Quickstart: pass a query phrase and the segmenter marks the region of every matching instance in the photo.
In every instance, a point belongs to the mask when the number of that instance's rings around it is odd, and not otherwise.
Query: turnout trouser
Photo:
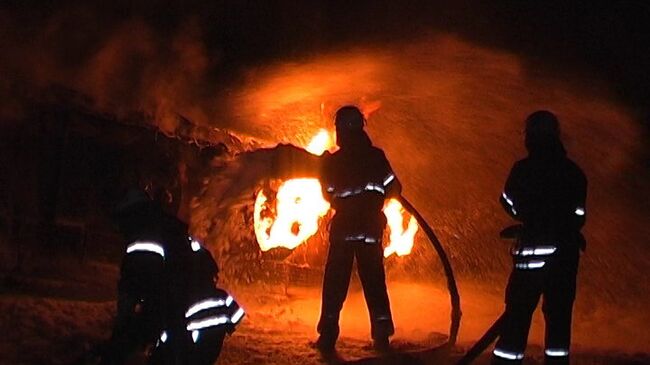
[[[383,249],[380,242],[371,243],[359,242],[347,242],[343,240],[330,240],[330,246],[324,276],[321,315],[317,329],[321,335],[336,339],[339,333],[339,315],[347,295],[354,258],[356,257],[358,270],[367,306],[369,311],[371,324],[371,334],[373,339],[387,338],[393,334],[394,330],[385,280],[385,275],[383,263]]]
[[[543,310],[545,321],[545,364],[568,364],[571,333],[572,308],[576,290],[576,278],[578,263],[578,250],[574,252],[566,253],[547,260],[545,266],[540,268],[515,268],[511,273],[506,291],[506,311],[504,324],[494,350],[493,364],[520,364],[523,358],[533,313],[538,303],[540,296],[543,296]]]
[[[156,307],[147,300],[141,300],[140,297],[125,293],[120,293],[117,304],[117,313],[112,333],[111,338],[105,349],[103,350],[101,364],[110,365],[120,365],[125,363],[130,356],[137,352],[142,350],[149,344],[154,344],[159,332],[159,308]]]
[[[166,344],[158,343],[146,365],[211,365],[216,362],[220,354],[226,334],[226,330],[214,329],[202,330],[194,342],[190,334],[183,329],[180,331],[170,331]]]

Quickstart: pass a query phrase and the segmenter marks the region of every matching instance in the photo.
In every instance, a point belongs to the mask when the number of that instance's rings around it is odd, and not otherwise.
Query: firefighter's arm
[[[331,203],[332,198],[332,194],[334,190],[333,186],[328,185],[327,182],[323,182],[321,185],[322,193],[323,198],[327,201]]]
[[[321,183],[322,197],[323,195],[324,199],[331,203],[332,195],[334,191],[334,187],[331,181],[329,169],[329,162],[332,154],[330,152],[326,151],[323,155],[320,161],[321,162],[320,169],[320,174],[319,179]]]
[[[518,196],[517,191],[517,186],[518,182],[516,164],[511,171],[509,175],[499,200],[504,210],[513,218],[517,220],[521,220],[520,212],[518,211],[519,207],[516,198]]]
[[[577,179],[577,184],[575,194],[576,201],[574,210],[573,219],[574,225],[576,230],[580,230],[584,225],[586,221],[586,205],[587,185],[587,181],[585,175],[580,171],[580,173]]]
[[[392,182],[388,184],[385,188],[387,198],[397,198],[401,195],[402,187],[401,183],[393,173],[395,177]]]
[[[385,171],[383,181],[382,181],[385,192],[387,198],[397,198],[401,195],[402,187],[401,183],[397,177],[386,157],[385,154],[382,153],[383,162]]]

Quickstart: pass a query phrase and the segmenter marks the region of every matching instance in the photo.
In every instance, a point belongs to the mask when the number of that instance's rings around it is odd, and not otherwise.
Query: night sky
[[[328,50],[344,49],[354,44],[376,44],[414,39],[433,32],[450,32],[482,45],[511,51],[536,64],[543,63],[547,71],[561,76],[566,73],[585,81],[585,86],[590,87],[589,80],[596,79],[609,83],[621,100],[629,104],[644,122],[648,122],[648,100],[650,96],[650,54],[647,50],[650,43],[650,5],[642,1],[605,1],[583,2],[548,1],[540,2],[503,1],[487,3],[478,1],[337,1],[319,2],[271,1],[190,1],[182,2],[152,1],[79,2],[71,1],[10,1],[3,2],[0,8],[0,44],[3,50],[0,60],[0,70],[4,76],[1,86],[6,97],[29,92],[35,83],[40,87],[51,82],[74,88],[77,72],[90,62],[105,42],[126,24],[137,24],[137,29],[147,29],[153,50],[149,55],[154,55],[162,73],[168,66],[173,73],[174,49],[169,46],[179,33],[188,34],[204,49],[208,65],[203,65],[202,82],[197,86],[201,93],[215,92],[211,88],[222,89],[239,78],[239,70],[277,60],[294,59]],[[116,82],[136,85],[147,67],[135,61],[122,74],[124,79]],[[151,63],[151,58],[141,61]]]

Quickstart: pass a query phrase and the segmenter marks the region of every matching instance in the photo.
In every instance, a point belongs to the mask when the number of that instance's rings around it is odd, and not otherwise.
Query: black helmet
[[[358,107],[352,105],[348,105],[340,108],[336,113],[335,120],[335,124],[338,131],[358,131],[362,130],[366,122],[365,118],[363,114]]]
[[[133,209],[148,205],[152,203],[152,199],[142,190],[132,188],[127,190],[125,194],[117,204],[114,208],[114,213],[119,215],[127,212]]]
[[[549,138],[555,137],[559,137],[560,132],[558,119],[552,112],[545,110],[539,110],[529,115],[526,120],[526,135],[533,137],[539,136],[541,137],[545,136]]]
[[[140,231],[147,225],[160,216],[161,210],[157,205],[144,191],[137,189],[129,189],[120,201],[116,204],[112,213],[112,218],[118,229],[128,238]]]
[[[560,130],[558,118],[552,112],[545,110],[539,110],[529,115],[526,120],[525,139],[525,143],[529,153],[537,155],[551,155],[566,154],[560,138]]]

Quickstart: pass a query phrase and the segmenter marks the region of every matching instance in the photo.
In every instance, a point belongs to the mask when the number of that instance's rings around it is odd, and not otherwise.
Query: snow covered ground
[[[62,274],[56,279],[46,279],[46,269],[39,275],[19,276],[0,296],[0,311],[3,315],[0,325],[0,364],[71,364],[109,335],[115,308],[113,285],[93,285],[91,283],[116,280],[116,268],[106,264],[87,263],[77,266],[77,272],[92,271],[94,275],[79,276]],[[435,364],[453,363],[472,342],[476,340],[498,315],[502,308],[499,290],[490,291],[472,283],[460,282],[463,316],[458,347],[431,351],[445,342],[449,323],[448,295],[444,287],[436,284],[420,284],[389,281],[389,289],[396,327],[393,343],[396,353],[379,358],[370,348],[368,315],[359,285],[355,278],[341,317],[341,336],[337,348],[341,358],[348,362],[368,364],[414,363]],[[325,362],[311,344],[316,338],[315,326],[320,309],[320,289],[316,287],[270,286],[261,287],[253,285],[230,290],[247,311],[247,316],[236,332],[228,339],[218,364],[319,364]],[[650,315],[647,311],[633,312],[612,306],[606,311],[588,309],[588,297],[578,301],[574,323],[574,364],[649,364],[648,332],[638,333],[639,323],[650,323]],[[535,316],[528,352],[531,364],[540,363],[542,355],[543,321],[538,311]],[[67,262],[51,265],[50,269],[74,273]],[[489,358],[486,353],[476,364],[486,364]]]

